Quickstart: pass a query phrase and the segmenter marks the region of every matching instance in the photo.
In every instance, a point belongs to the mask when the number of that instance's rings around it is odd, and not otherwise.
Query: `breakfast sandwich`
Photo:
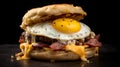
[[[51,4],[53,5],[42,6],[44,7],[39,7],[28,10],[28,12],[23,16],[21,25],[19,26],[24,30],[22,33],[19,40],[21,53],[20,52],[16,54],[17,60],[33,59],[46,60],[77,60],[88,61],[88,58],[90,58],[98,55],[99,47],[101,47],[101,42],[99,41],[100,35],[101,34],[97,34],[97,35],[91,30],[89,26],[82,22],[81,21],[87,14],[82,8],[81,6],[75,6],[72,4]]]

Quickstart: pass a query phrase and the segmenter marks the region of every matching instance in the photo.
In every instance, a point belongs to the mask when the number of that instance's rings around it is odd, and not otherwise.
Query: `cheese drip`
[[[19,60],[30,59],[29,54],[32,49],[33,49],[32,44],[36,43],[35,42],[35,36],[33,35],[31,35],[31,43],[30,43],[28,38],[29,34],[30,33],[26,32],[25,39],[25,43],[21,43],[20,45],[20,49],[23,54],[23,56],[17,58],[17,60]]]
[[[74,44],[70,44],[68,45],[67,45],[65,49],[68,50],[69,50],[79,55],[81,60],[89,62],[86,57],[85,50],[85,46],[80,46],[82,45],[79,46]]]
[[[21,52],[25,55],[17,57],[17,60],[21,60],[30,59],[29,54],[32,49],[33,49],[32,44],[25,43],[21,43],[23,44],[20,44],[20,48]]]

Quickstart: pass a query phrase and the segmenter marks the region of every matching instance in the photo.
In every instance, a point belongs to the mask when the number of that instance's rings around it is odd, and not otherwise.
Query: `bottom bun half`
[[[37,50],[33,50],[30,52],[30,56],[32,59],[43,60],[76,60],[80,59],[80,56],[73,52],[69,51],[53,51],[47,50],[47,51],[36,49]],[[95,48],[86,48],[85,50],[86,56],[86,58],[90,58],[94,56],[95,56],[96,52]]]

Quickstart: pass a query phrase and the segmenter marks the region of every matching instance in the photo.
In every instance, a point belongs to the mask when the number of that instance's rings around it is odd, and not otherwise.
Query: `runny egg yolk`
[[[81,27],[80,22],[77,21],[73,19],[67,18],[61,18],[57,19],[52,22],[52,26],[58,31],[62,32],[63,33],[70,34],[75,33],[79,31],[80,31]]]

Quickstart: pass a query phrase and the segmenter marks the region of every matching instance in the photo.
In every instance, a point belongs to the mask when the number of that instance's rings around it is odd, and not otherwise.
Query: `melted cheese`
[[[78,46],[74,44],[69,44],[71,45],[67,45],[65,49],[68,50],[69,50],[79,55],[81,59],[81,60],[85,61],[89,62],[88,61],[85,54],[85,46]]]
[[[17,60],[19,60],[30,59],[29,54],[32,49],[33,49],[32,44],[25,43],[21,43],[23,44],[20,44],[20,49],[21,51],[24,55],[20,57],[17,58]]]
[[[95,56],[98,56],[99,54],[99,47],[95,47],[95,52],[96,50]]]
[[[79,46],[74,44],[70,44],[66,46],[65,49],[68,50],[69,50],[79,55],[81,60],[89,62],[86,57],[85,51],[85,47],[89,47],[85,45],[86,46],[80,46],[82,45]],[[21,51],[24,55],[20,57],[21,56],[17,57],[17,61],[18,60],[30,59],[29,54],[32,49],[33,49],[32,44],[33,44],[35,43],[30,44],[26,43],[21,43],[20,45],[20,49]],[[98,56],[98,53],[99,47],[95,47],[96,53],[95,55]]]

